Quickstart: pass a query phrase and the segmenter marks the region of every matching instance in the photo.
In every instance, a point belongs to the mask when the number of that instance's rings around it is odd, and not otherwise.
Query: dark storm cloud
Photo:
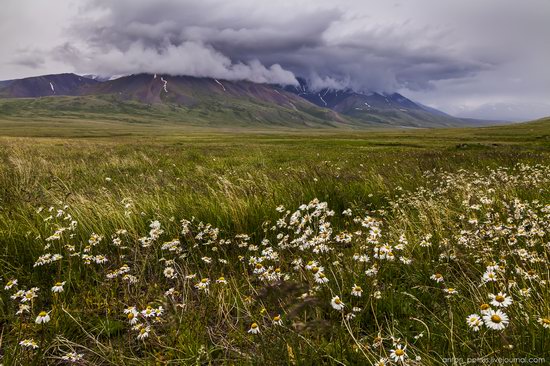
[[[77,68],[107,74],[150,72],[207,76],[230,79],[247,79],[261,82],[294,83],[294,76],[306,76],[317,87],[331,86],[350,87],[360,90],[390,91],[403,87],[414,89],[428,88],[433,80],[458,78],[478,72],[488,67],[487,63],[466,56],[458,55],[451,50],[436,43],[424,44],[424,40],[440,36],[436,30],[407,28],[404,24],[378,25],[370,18],[348,19],[349,15],[340,8],[328,4],[317,6],[295,6],[288,2],[257,6],[257,2],[245,1],[232,2],[211,0],[202,2],[167,0],[156,1],[130,0],[107,1],[93,0],[84,7],[80,17],[71,28],[74,39],[56,50],[57,60],[67,60]]]

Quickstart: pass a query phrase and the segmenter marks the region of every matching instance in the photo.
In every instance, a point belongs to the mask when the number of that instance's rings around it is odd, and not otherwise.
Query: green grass
[[[408,364],[444,364],[445,358],[544,357],[549,361],[548,332],[537,320],[550,317],[548,259],[550,235],[550,120],[512,126],[445,130],[378,130],[364,131],[212,129],[169,122],[157,124],[144,116],[141,123],[116,117],[107,120],[92,114],[80,118],[46,117],[31,121],[22,117],[4,117],[0,122],[0,275],[0,361],[4,364],[54,364],[69,351],[81,353],[88,364],[122,365],[159,364],[371,364],[389,355],[396,343],[407,346]],[[511,321],[503,331],[469,330],[465,319],[501,290],[514,300],[505,310]],[[317,212],[301,229],[311,228],[307,243],[325,243],[332,251],[317,253],[310,247],[283,243],[277,234],[288,235],[288,243],[304,234],[291,224],[290,216],[275,210],[280,204],[292,213],[317,198],[328,207],[314,203],[301,214]],[[123,311],[128,306],[165,308],[157,321],[139,316],[139,323],[150,326],[149,337],[140,341]],[[18,290],[40,287],[28,313],[16,315],[20,299],[9,298]],[[268,283],[255,272],[254,258],[263,257],[263,267],[279,268],[282,278]],[[319,286],[305,263],[315,259],[330,282]],[[106,275],[126,264],[137,282],[130,284],[119,275],[109,280]],[[500,264],[496,282],[481,284],[481,277],[492,262]],[[375,259],[377,245],[390,244],[396,260]],[[33,266],[44,253],[63,254],[63,259],[41,266]],[[104,264],[86,264],[86,255],[105,255],[109,260]],[[41,310],[50,311],[51,322],[39,326],[34,320]],[[40,347],[33,351],[17,345],[24,339],[33,339]],[[329,302],[338,295],[346,305],[343,311],[334,310]],[[208,294],[194,287],[203,277],[210,280]],[[51,288],[57,281],[66,281],[63,293],[53,294]],[[163,250],[162,245],[178,238],[177,251]],[[170,280],[163,273],[165,267],[173,267],[179,277]],[[159,220],[163,233],[150,233],[153,220]],[[349,292],[355,283],[364,289],[361,298]],[[354,261],[354,254],[368,254],[369,263]],[[373,225],[381,229],[381,238],[369,238]],[[438,284],[429,277],[440,272],[446,281]],[[353,234],[350,242],[335,240],[342,233]],[[46,240],[58,229],[65,228],[58,240]],[[248,334],[252,323],[258,323],[261,334]],[[3,290],[10,279],[18,279],[17,287]],[[88,243],[93,233],[103,236],[102,241]],[[190,220],[189,231],[182,232],[182,219]],[[458,294],[446,296],[444,288],[457,288]],[[348,318],[354,306],[362,308],[353,319]],[[149,246],[142,246],[142,237],[154,237]],[[273,325],[272,318],[280,313],[282,325]],[[270,256],[264,249],[272,247],[279,257]],[[378,273],[365,274],[376,262]],[[402,234],[408,243],[396,249]],[[292,262],[298,257],[304,261],[298,269]],[[172,296],[163,295],[171,287],[178,293]],[[227,285],[215,283],[223,275]],[[333,233],[325,237],[328,222]],[[351,208],[352,217],[341,214]],[[529,288],[529,298],[520,292]]]

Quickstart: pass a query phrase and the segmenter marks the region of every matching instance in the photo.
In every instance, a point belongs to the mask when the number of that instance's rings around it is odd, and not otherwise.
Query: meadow
[[[118,121],[29,121],[0,120],[0,358],[1,364],[158,365],[172,364],[285,365],[430,365],[459,364],[469,359],[496,364],[498,359],[542,363],[550,361],[550,269],[550,119],[512,126],[463,129],[334,131],[208,129]]]

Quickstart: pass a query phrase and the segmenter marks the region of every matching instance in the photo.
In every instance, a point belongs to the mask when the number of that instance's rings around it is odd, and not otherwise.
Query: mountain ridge
[[[351,126],[359,128],[373,126],[404,127],[451,127],[480,124],[478,121],[468,121],[450,116],[442,112],[415,102],[398,93],[384,94],[375,92],[361,93],[350,90],[321,89],[317,91],[309,88],[305,79],[299,78],[299,86],[285,86],[255,83],[248,81],[234,81],[186,76],[177,76],[154,74],[135,74],[111,78],[64,73],[10,80],[0,81],[0,98],[11,99],[57,97],[80,97],[79,103],[64,103],[66,108],[73,106],[77,109],[91,98],[102,99],[102,103],[111,103],[115,105],[137,102],[150,105],[161,110],[166,106],[184,111],[201,109],[209,112],[218,111],[216,118],[222,118],[226,112],[253,122],[259,121],[266,124],[285,123],[281,120],[286,117],[290,122],[299,120],[299,125],[308,125],[307,119],[311,120],[310,124],[331,127]]]

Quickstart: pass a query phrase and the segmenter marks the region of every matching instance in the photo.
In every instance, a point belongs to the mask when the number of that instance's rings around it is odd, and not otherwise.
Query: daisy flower
[[[51,287],[52,292],[57,293],[63,292],[64,290],[63,286],[64,286],[66,282],[64,281],[62,282],[56,282],[52,288]]]
[[[136,309],[136,308],[132,306],[133,307],[126,308],[124,311],[125,314],[127,314],[127,318],[130,324],[133,325],[138,321],[138,318],[137,317],[139,313]]]
[[[483,324],[482,320],[480,316],[476,314],[472,314],[467,317],[467,323],[470,328],[474,331],[476,331],[476,332],[480,330],[480,328]]]
[[[550,329],[550,320],[549,318],[545,318],[539,317],[541,318],[538,318],[537,322],[542,325],[545,329]]]
[[[275,315],[277,316],[274,316],[272,320],[274,325],[283,325],[282,320],[280,315]]]
[[[484,315],[488,313],[491,309],[489,304],[488,304],[485,303],[480,305],[480,311],[482,315]]]
[[[227,280],[222,276],[220,277],[216,280],[216,283],[221,284],[227,284]]]
[[[513,301],[511,297],[507,296],[506,293],[499,292],[497,295],[492,294],[488,294],[491,299],[491,304],[496,307],[507,307],[512,304]]]
[[[331,299],[331,305],[334,309],[339,311],[343,309],[345,305],[338,296],[336,296]]]
[[[12,287],[17,285],[18,281],[17,279],[13,279],[9,281],[8,281],[5,286],[4,289],[7,290],[11,289]]]
[[[377,362],[372,365],[375,366],[384,366],[388,365],[388,359],[386,358],[380,358]]]
[[[392,358],[394,362],[399,362],[399,361],[403,362],[407,356],[406,351],[406,346],[404,347],[401,345],[397,345],[396,348],[391,350],[390,353],[390,358]]]
[[[141,328],[137,337],[138,340],[143,340],[149,336],[150,331],[150,327],[148,326]]]
[[[35,321],[38,324],[44,324],[50,321],[50,318],[49,313],[45,311],[41,311],[37,317]]]
[[[82,360],[83,358],[83,354],[79,354],[74,352],[69,352],[61,357],[62,359],[63,360],[71,362],[78,362]]]
[[[38,344],[32,339],[25,339],[20,342],[19,343],[20,346],[30,349],[35,349],[39,348]]]
[[[445,288],[443,291],[448,295],[458,294],[457,293],[459,292],[456,289],[452,288]]]
[[[319,272],[315,274],[314,279],[316,283],[323,284],[329,282],[329,280],[324,273],[325,272]]]
[[[177,274],[174,268],[172,267],[166,267],[163,272],[164,276],[169,279],[173,279],[177,277]]]
[[[491,309],[483,317],[484,322],[487,327],[493,330],[503,330],[507,326],[509,322],[509,318],[505,313],[500,310],[495,311]]]
[[[248,333],[252,334],[256,334],[260,333],[260,330],[258,325],[255,321],[254,323],[252,323],[249,330],[248,329]]]
[[[434,274],[429,278],[437,282],[438,283],[440,283],[444,281],[444,279],[442,275],[443,274],[437,273]]]
[[[351,294],[352,296],[361,297],[363,291],[361,287],[355,284],[354,285],[352,288]]]

